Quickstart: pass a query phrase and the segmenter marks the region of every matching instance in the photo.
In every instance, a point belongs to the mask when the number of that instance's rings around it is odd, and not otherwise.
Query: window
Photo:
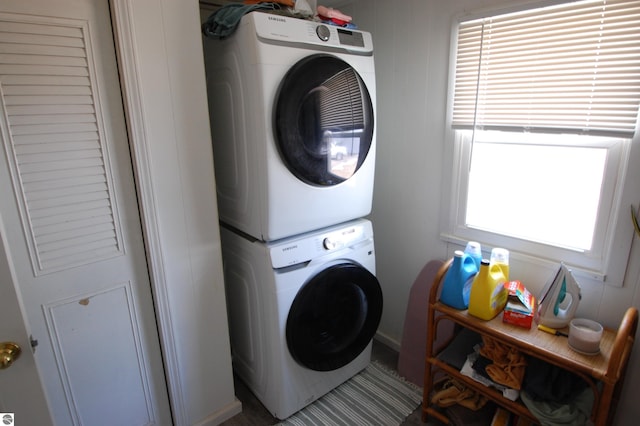
[[[635,136],[640,98],[640,1],[593,0],[581,1],[463,21],[458,26],[452,96],[451,122],[453,145],[452,196],[445,238],[456,241],[476,240],[492,246],[502,246],[524,255],[556,262],[562,261],[596,279],[621,283],[620,276],[613,278],[612,257],[620,250],[624,251],[625,266],[632,235],[621,235],[622,220],[627,219],[630,185],[624,178],[632,144],[640,143]]]

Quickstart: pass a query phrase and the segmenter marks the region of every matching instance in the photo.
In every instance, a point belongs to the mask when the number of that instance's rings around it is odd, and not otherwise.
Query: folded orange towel
[[[466,386],[464,383],[452,378],[448,378],[434,384],[434,391],[431,399],[432,403],[440,407],[445,408],[457,404],[472,410],[476,411],[484,406],[488,401],[487,397]]]
[[[244,4],[248,4],[267,3],[276,3],[281,4],[288,7],[294,7],[295,5],[295,1],[293,0],[244,0]]]
[[[495,382],[517,390],[521,389],[523,379],[525,374],[527,362],[523,354],[519,352],[516,348],[512,347],[485,336],[483,336],[483,346],[480,351],[481,355],[493,361],[493,364],[487,366],[485,369],[490,378]]]

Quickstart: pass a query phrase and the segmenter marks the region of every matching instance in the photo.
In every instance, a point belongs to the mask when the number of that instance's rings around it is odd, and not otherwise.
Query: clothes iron
[[[577,282],[570,271],[562,262],[559,267],[550,278],[542,292],[539,298],[539,305],[536,317],[536,322],[541,325],[556,329],[566,327],[574,316],[579,304],[581,297],[581,290]]]

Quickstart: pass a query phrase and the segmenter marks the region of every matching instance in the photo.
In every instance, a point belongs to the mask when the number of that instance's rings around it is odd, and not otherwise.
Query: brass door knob
[[[5,369],[11,366],[16,359],[18,359],[21,353],[21,347],[15,343],[11,342],[2,342],[0,345],[0,369]]]

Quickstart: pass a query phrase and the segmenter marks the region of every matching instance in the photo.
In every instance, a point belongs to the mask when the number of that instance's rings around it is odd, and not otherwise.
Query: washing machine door
[[[276,96],[274,129],[277,147],[286,166],[298,179],[315,186],[332,186],[343,182],[353,176],[365,160],[373,142],[374,119],[373,106],[368,90],[360,75],[349,64],[337,57],[325,54],[316,54],[304,58],[293,66],[284,77]]]
[[[341,262],[324,269],[307,282],[300,290],[295,298],[287,318],[286,333],[287,345],[292,356],[300,364],[315,371],[331,371],[346,365],[356,358],[366,348],[376,332],[382,313],[382,292],[377,278],[363,267],[353,263]]]

